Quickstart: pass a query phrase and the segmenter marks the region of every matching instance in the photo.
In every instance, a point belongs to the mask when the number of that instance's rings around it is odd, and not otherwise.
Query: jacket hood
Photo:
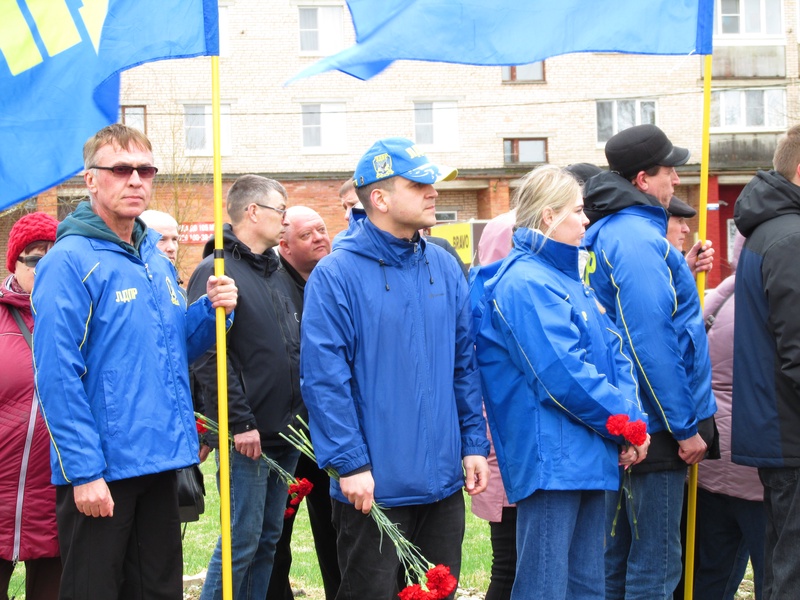
[[[780,174],[772,171],[758,171],[756,175],[744,189],[735,203],[734,218],[737,228],[745,237],[749,237],[755,228],[762,223],[779,216],[800,213],[800,187],[790,182]]]
[[[232,229],[231,225],[227,223],[223,225],[223,250],[231,254],[234,260],[244,260],[252,265],[255,269],[260,269],[267,273],[271,273],[278,269],[280,261],[276,251],[272,248],[267,249],[264,253],[260,254],[253,253],[249,247],[237,238]],[[203,258],[213,254],[215,245],[215,237],[212,235],[206,243],[203,249]]]
[[[58,226],[56,242],[67,236],[74,235],[108,241],[118,245],[127,252],[137,255],[142,241],[146,236],[147,227],[137,216],[135,220],[132,235],[133,245],[123,242],[92,209],[90,201],[83,201],[78,206],[75,211],[66,217]]]
[[[584,210],[590,221],[590,226],[604,217],[631,206],[639,205],[659,207],[663,208],[655,197],[640,191],[628,181],[618,174],[610,171],[605,171],[590,178],[585,182],[583,191],[585,206]]]
[[[373,260],[377,262],[382,266],[398,266],[402,264],[419,250],[422,257],[426,251],[427,241],[417,233],[411,240],[400,239],[376,227],[367,217],[354,223],[338,241],[336,249],[346,250]]]
[[[0,286],[0,304],[4,304],[14,306],[21,310],[30,312],[30,294],[20,291],[15,290],[11,283],[15,280],[13,274],[7,277]],[[17,289],[20,286],[16,285]]]

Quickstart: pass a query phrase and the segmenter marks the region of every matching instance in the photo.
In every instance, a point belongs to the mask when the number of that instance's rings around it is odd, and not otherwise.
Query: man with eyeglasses
[[[606,497],[606,523],[609,533],[616,520],[615,535],[606,537],[605,564],[605,599],[660,600],[671,599],[681,573],[681,546],[680,523],[687,466],[719,455],[717,434],[713,416],[717,409],[711,387],[711,368],[701,307],[692,275],[682,254],[666,238],[669,206],[676,185],[680,183],[675,167],[688,163],[689,149],[674,146],[663,131],[654,125],[639,125],[622,131],[609,139],[604,150],[611,170],[589,177],[584,184],[584,198],[591,224],[584,239],[590,253],[585,278],[622,333],[624,342],[636,366],[642,403],[648,414],[651,445],[646,459],[630,469],[631,496],[609,492]],[[617,516],[619,497],[623,506]]]
[[[57,487],[57,516],[63,568],[60,597],[78,599],[150,598],[176,600],[182,598],[182,559],[175,470],[197,463],[199,450],[187,366],[215,341],[215,308],[233,312],[238,291],[230,277],[209,278],[204,283],[206,295],[189,307],[179,292],[175,269],[156,248],[158,234],[149,231],[138,217],[150,204],[154,173],[151,143],[140,131],[118,124],[100,130],[84,144],[85,180],[90,197],[59,225],[55,247],[39,263],[31,302],[36,321],[34,332],[34,363],[43,415],[50,431],[52,480]]]
[[[229,424],[236,450],[230,454],[232,565],[233,594],[235,598],[265,598],[271,574],[275,549],[282,530],[287,490],[285,485],[260,459],[262,452],[282,466],[287,472],[293,473],[300,453],[279,436],[303,409],[299,386],[299,310],[291,277],[282,269],[275,251],[285,227],[287,192],[278,181],[255,175],[244,175],[235,181],[227,194],[227,210],[231,223],[222,229],[226,272],[235,279],[240,291],[235,320],[227,338],[228,392]],[[217,393],[216,352],[213,348],[192,365],[205,414],[217,421]],[[221,598],[221,541],[217,542],[209,564],[201,600]],[[190,278],[188,292],[190,300],[203,295],[203,282],[213,270],[213,238],[205,247],[205,257]],[[210,446],[218,448],[219,440],[209,437]]]

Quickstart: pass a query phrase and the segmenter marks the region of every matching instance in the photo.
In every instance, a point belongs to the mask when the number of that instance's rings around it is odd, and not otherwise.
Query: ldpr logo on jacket
[[[135,288],[129,288],[129,289],[118,291],[116,291],[116,303],[121,303],[119,302],[126,303],[135,300],[138,294],[138,290]]]

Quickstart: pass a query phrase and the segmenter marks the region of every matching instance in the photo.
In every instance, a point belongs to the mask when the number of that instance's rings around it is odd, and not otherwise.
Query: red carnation
[[[414,584],[407,587],[400,591],[398,595],[401,600],[426,600],[427,593],[423,590],[419,584]]]
[[[285,511],[284,515],[284,519],[288,519],[294,515],[295,513],[295,509],[293,508],[287,508]]]
[[[297,481],[300,487],[300,492],[304,498],[305,497],[308,496],[312,490],[314,486],[307,478],[302,478]]]
[[[635,446],[640,446],[644,444],[647,438],[647,433],[646,424],[640,420],[629,422],[625,425],[624,434],[625,439]]]
[[[202,435],[208,432],[208,429],[202,421],[198,418],[196,421],[196,428],[198,433]]]
[[[437,598],[442,599],[447,597],[457,588],[457,580],[451,573],[449,567],[442,565],[437,565],[426,572],[427,579],[427,586],[431,591],[435,593]]]
[[[606,427],[609,432],[613,435],[621,436],[624,435],[625,426],[629,421],[629,417],[624,414],[618,414],[612,415],[607,419]]]

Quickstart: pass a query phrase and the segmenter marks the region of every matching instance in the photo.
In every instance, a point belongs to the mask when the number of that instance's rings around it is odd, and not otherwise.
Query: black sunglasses
[[[31,268],[35,268],[38,263],[44,256],[42,255],[32,255],[30,256],[22,257],[18,257],[18,262],[24,263],[27,267]]]
[[[150,179],[154,177],[159,170],[155,166],[150,166],[115,165],[111,167],[98,166],[96,165],[89,168],[111,171],[116,176],[129,178],[135,170],[141,179]]]

